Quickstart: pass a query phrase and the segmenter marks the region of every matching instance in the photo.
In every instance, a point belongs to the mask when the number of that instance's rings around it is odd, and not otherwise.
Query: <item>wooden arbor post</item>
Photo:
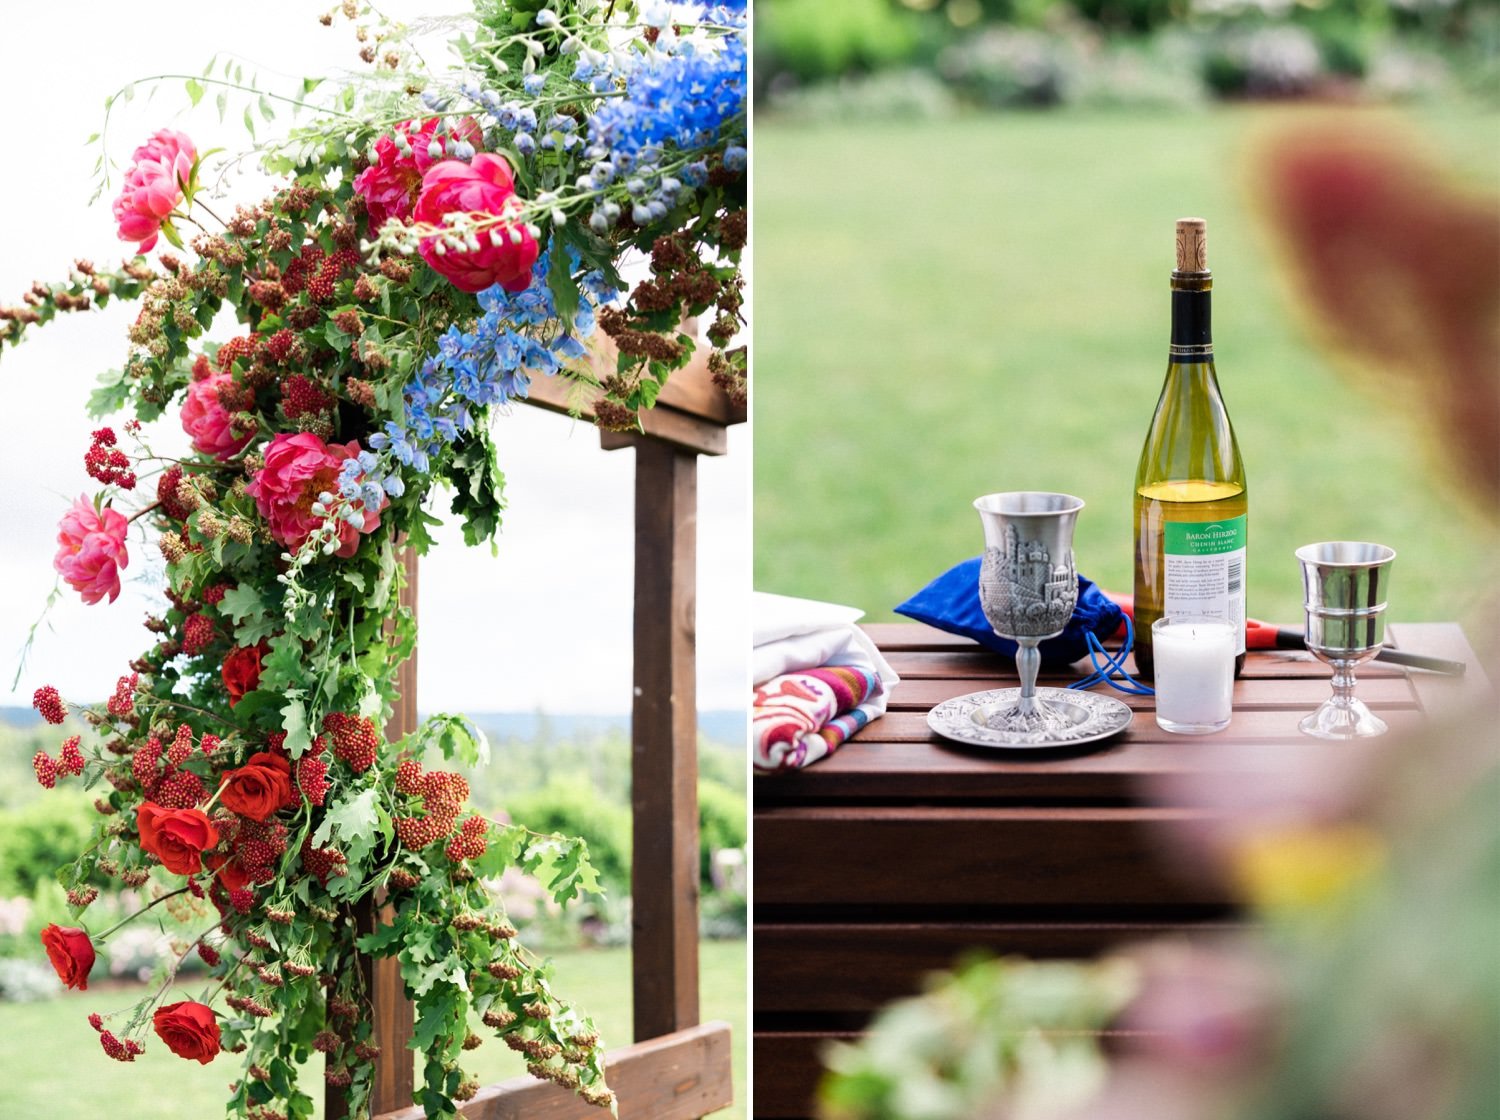
[[[701,360],[671,378],[654,408],[642,415],[644,435],[600,432],[605,450],[636,448],[634,686],[632,717],[633,907],[632,971],[635,1044],[609,1053],[610,1082],[621,1099],[621,1120],[691,1120],[732,1102],[730,1031],[726,1023],[699,1024],[697,731],[695,675],[696,461],[699,454],[721,455],[727,451],[727,427],[746,418],[711,382]],[[413,1086],[412,1013],[395,962],[364,962],[372,997],[377,1063],[370,1112],[380,1120],[420,1120],[422,1110],[411,1107]],[[600,1113],[557,1086],[522,1078],[483,1089],[459,1111],[472,1120],[597,1120]],[[565,385],[541,378],[532,385],[530,403],[559,413],[569,411]],[[403,701],[386,729],[390,738],[416,728],[415,703]],[[415,657],[400,669],[401,694],[415,698]],[[594,359],[602,372],[614,369],[614,350],[601,345]],[[329,1118],[346,1115],[335,1090],[326,1103]],[[408,592],[415,608],[415,563],[408,566]],[[371,926],[378,918],[372,905],[361,919]]]

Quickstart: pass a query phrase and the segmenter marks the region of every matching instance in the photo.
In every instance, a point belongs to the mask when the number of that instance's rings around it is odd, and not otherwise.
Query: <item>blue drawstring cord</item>
[[[1085,635],[1089,651],[1089,657],[1095,671],[1089,676],[1067,687],[1071,689],[1086,689],[1101,683],[1107,683],[1116,690],[1134,695],[1154,695],[1154,689],[1132,678],[1123,668],[1124,662],[1133,648],[1134,633],[1131,618],[1127,614],[1124,618],[1126,629],[1125,643],[1117,654],[1111,654],[1107,651],[1094,633],[1090,631]],[[1099,659],[1102,654],[1105,660],[1102,666]]]

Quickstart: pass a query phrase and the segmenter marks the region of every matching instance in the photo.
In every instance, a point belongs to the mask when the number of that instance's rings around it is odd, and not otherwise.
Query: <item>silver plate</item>
[[[1014,731],[989,727],[988,717],[1015,704],[1021,692],[1019,686],[973,693],[945,701],[929,711],[927,718],[928,727],[943,737],[970,745],[1010,749],[1041,749],[1091,742],[1112,736],[1127,728],[1133,717],[1132,711],[1125,703],[1111,696],[1085,691],[1039,686],[1037,696],[1068,717],[1068,725],[1060,730]]]

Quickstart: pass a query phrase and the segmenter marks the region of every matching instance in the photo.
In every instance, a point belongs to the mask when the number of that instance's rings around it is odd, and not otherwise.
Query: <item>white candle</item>
[[[1196,618],[1163,618],[1152,625],[1157,721],[1164,730],[1188,734],[1203,734],[1221,730],[1228,725],[1231,715],[1234,666],[1237,645],[1235,628],[1226,621]]]

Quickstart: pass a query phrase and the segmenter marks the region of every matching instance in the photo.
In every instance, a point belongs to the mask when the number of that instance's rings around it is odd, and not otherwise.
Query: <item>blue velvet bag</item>
[[[974,557],[948,570],[894,609],[898,613],[947,632],[970,638],[989,649],[1013,657],[1018,644],[996,634],[983,614],[977,589],[982,557]],[[1052,668],[1070,665],[1088,656],[1089,650],[1086,634],[1092,633],[1101,641],[1107,641],[1121,625],[1124,615],[1122,609],[1105,595],[1092,581],[1080,575],[1077,603],[1072,618],[1060,636],[1040,642],[1039,649],[1043,665]]]

